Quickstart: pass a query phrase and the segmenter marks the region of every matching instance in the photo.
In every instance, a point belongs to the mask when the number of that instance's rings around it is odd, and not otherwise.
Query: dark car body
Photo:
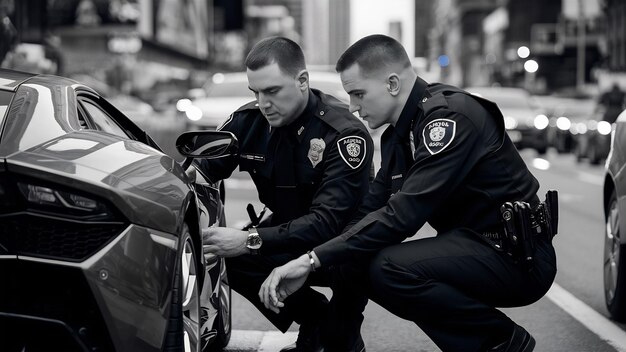
[[[626,234],[622,229],[626,229],[626,113],[622,112],[615,123],[610,151],[605,166],[605,176],[603,194],[605,221],[604,260],[604,288],[606,305],[611,317],[620,322],[626,322]]]
[[[545,154],[548,146],[547,131],[547,127],[549,122],[547,117],[538,105],[534,103],[529,93],[525,90],[521,88],[499,87],[467,87],[464,89],[470,93],[478,95],[496,103],[504,117],[506,130],[511,140],[518,149],[530,148],[534,149],[540,154]]]
[[[214,224],[225,224],[219,185],[208,182],[192,169],[186,170],[157,146],[148,135],[93,90],[67,78],[0,70],[0,284],[0,350],[35,351],[156,351],[181,348],[191,351],[200,350],[211,343],[225,345],[230,335],[230,294],[223,258],[202,254],[200,230]],[[207,152],[200,157],[219,157]]]

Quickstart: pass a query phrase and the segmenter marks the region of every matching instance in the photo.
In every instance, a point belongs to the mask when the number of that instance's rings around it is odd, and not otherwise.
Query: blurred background
[[[599,165],[607,158],[617,115],[624,109],[626,85],[626,0],[0,0],[0,64],[2,68],[67,76],[92,87],[147,131],[165,152],[179,159],[173,144],[179,133],[191,129],[214,129],[241,105],[254,99],[247,86],[243,61],[250,47],[260,39],[274,34],[289,37],[303,46],[311,75],[311,85],[348,101],[333,64],[350,44],[364,36],[378,32],[394,37],[405,46],[419,75],[427,81],[453,84],[495,101],[503,112],[507,132],[542,185],[541,195],[549,188],[559,189],[562,208],[561,234],[556,239],[560,265],[556,282],[603,316],[607,316],[603,287],[603,234],[607,227],[602,198],[605,169]],[[532,331],[543,351],[614,351],[626,351],[626,325],[621,324],[618,339],[593,334],[551,302],[559,301],[551,294],[528,309],[514,310],[513,317]],[[413,325],[399,320],[372,303],[368,305],[363,333],[370,351],[417,350],[412,346],[426,346],[424,351],[437,349]],[[261,210],[251,179],[240,172],[226,181],[226,213],[228,226],[238,227],[247,220],[246,205],[252,203]],[[257,330],[270,337],[272,326],[245,300],[233,293],[233,336],[228,351],[240,351],[239,346]],[[377,149],[374,160],[377,168],[381,160]],[[379,131],[373,131],[377,148]],[[295,334],[285,336],[295,341]]]
[[[406,48],[422,78],[430,82],[442,82],[464,87],[492,86],[517,88],[530,96],[530,117],[513,116],[517,124],[542,131],[523,138],[540,138],[538,152],[554,146],[559,152],[573,152],[581,159],[602,160],[602,151],[589,151],[595,138],[581,138],[577,135],[595,132],[607,109],[600,98],[615,85],[623,103],[622,89],[626,88],[626,6],[623,1],[611,0],[315,0],[0,0],[0,61],[2,67],[31,72],[49,73],[71,77],[94,88],[151,133],[167,152],[174,153],[171,139],[157,129],[173,130],[195,128],[213,128],[243,101],[251,98],[242,82],[225,91],[217,86],[229,82],[225,73],[244,71],[243,61],[250,47],[261,38],[273,35],[287,36],[300,44],[312,69],[331,72],[338,57],[351,43],[368,34],[383,33],[398,39]],[[341,90],[338,79],[324,77],[323,81],[333,81],[334,90]],[[572,104],[582,106],[572,110]]]

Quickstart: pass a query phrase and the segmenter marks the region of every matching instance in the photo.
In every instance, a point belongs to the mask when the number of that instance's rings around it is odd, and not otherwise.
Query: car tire
[[[193,241],[190,234],[188,225],[185,223],[180,239],[180,247],[177,255],[175,273],[170,310],[170,315],[165,345],[163,350],[170,352],[176,351],[197,352],[201,351],[200,326],[200,318],[201,314],[200,305],[200,298],[198,276],[198,262],[196,259]]]
[[[613,191],[606,209],[606,219],[604,249],[604,264],[603,268],[604,274],[604,289],[606,306],[612,318],[618,321],[622,322],[626,321],[626,260],[622,259],[622,254],[626,254],[626,245],[622,244],[620,239],[621,235],[619,220],[619,208],[615,191]]]
[[[220,261],[221,268],[219,288],[218,305],[218,314],[214,323],[214,328],[217,333],[213,341],[209,346],[209,351],[213,352],[222,350],[227,345],[230,340],[232,328],[232,309],[231,311],[232,294],[228,279],[225,260],[222,258]]]

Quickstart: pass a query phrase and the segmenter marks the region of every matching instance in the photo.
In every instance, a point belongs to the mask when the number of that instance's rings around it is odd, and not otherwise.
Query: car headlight
[[[510,116],[504,116],[504,118],[505,128],[508,130],[516,128],[518,124],[517,120]]]
[[[562,116],[558,118],[556,124],[557,128],[563,131],[566,131],[570,129],[571,125],[571,121],[566,117]]]
[[[534,118],[534,127],[540,130],[541,130],[545,129],[548,125],[549,124],[549,120],[546,115],[540,114]]]
[[[189,120],[193,121],[197,121],[201,119],[203,115],[202,110],[196,106],[194,105],[190,105],[185,112],[186,115]]]
[[[190,99],[184,98],[179,100],[178,100],[176,104],[176,109],[181,112],[186,112],[192,105],[192,103]]]
[[[62,213],[62,214],[76,217],[93,219],[95,218],[103,220],[116,218],[107,205],[91,197],[57,189],[51,187],[22,182],[17,182],[18,188],[30,208],[45,212]]]
[[[597,131],[602,135],[607,135],[611,133],[612,129],[612,125],[606,121],[599,121],[597,125]]]

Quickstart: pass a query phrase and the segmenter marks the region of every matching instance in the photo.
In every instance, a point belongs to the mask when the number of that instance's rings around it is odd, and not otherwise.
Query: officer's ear
[[[387,81],[387,89],[389,93],[393,96],[397,96],[399,94],[401,85],[399,76],[395,73],[393,73],[388,76]]]
[[[305,69],[303,70],[302,70],[296,75],[298,88],[303,91],[304,91],[309,88],[309,75],[308,71]]]

